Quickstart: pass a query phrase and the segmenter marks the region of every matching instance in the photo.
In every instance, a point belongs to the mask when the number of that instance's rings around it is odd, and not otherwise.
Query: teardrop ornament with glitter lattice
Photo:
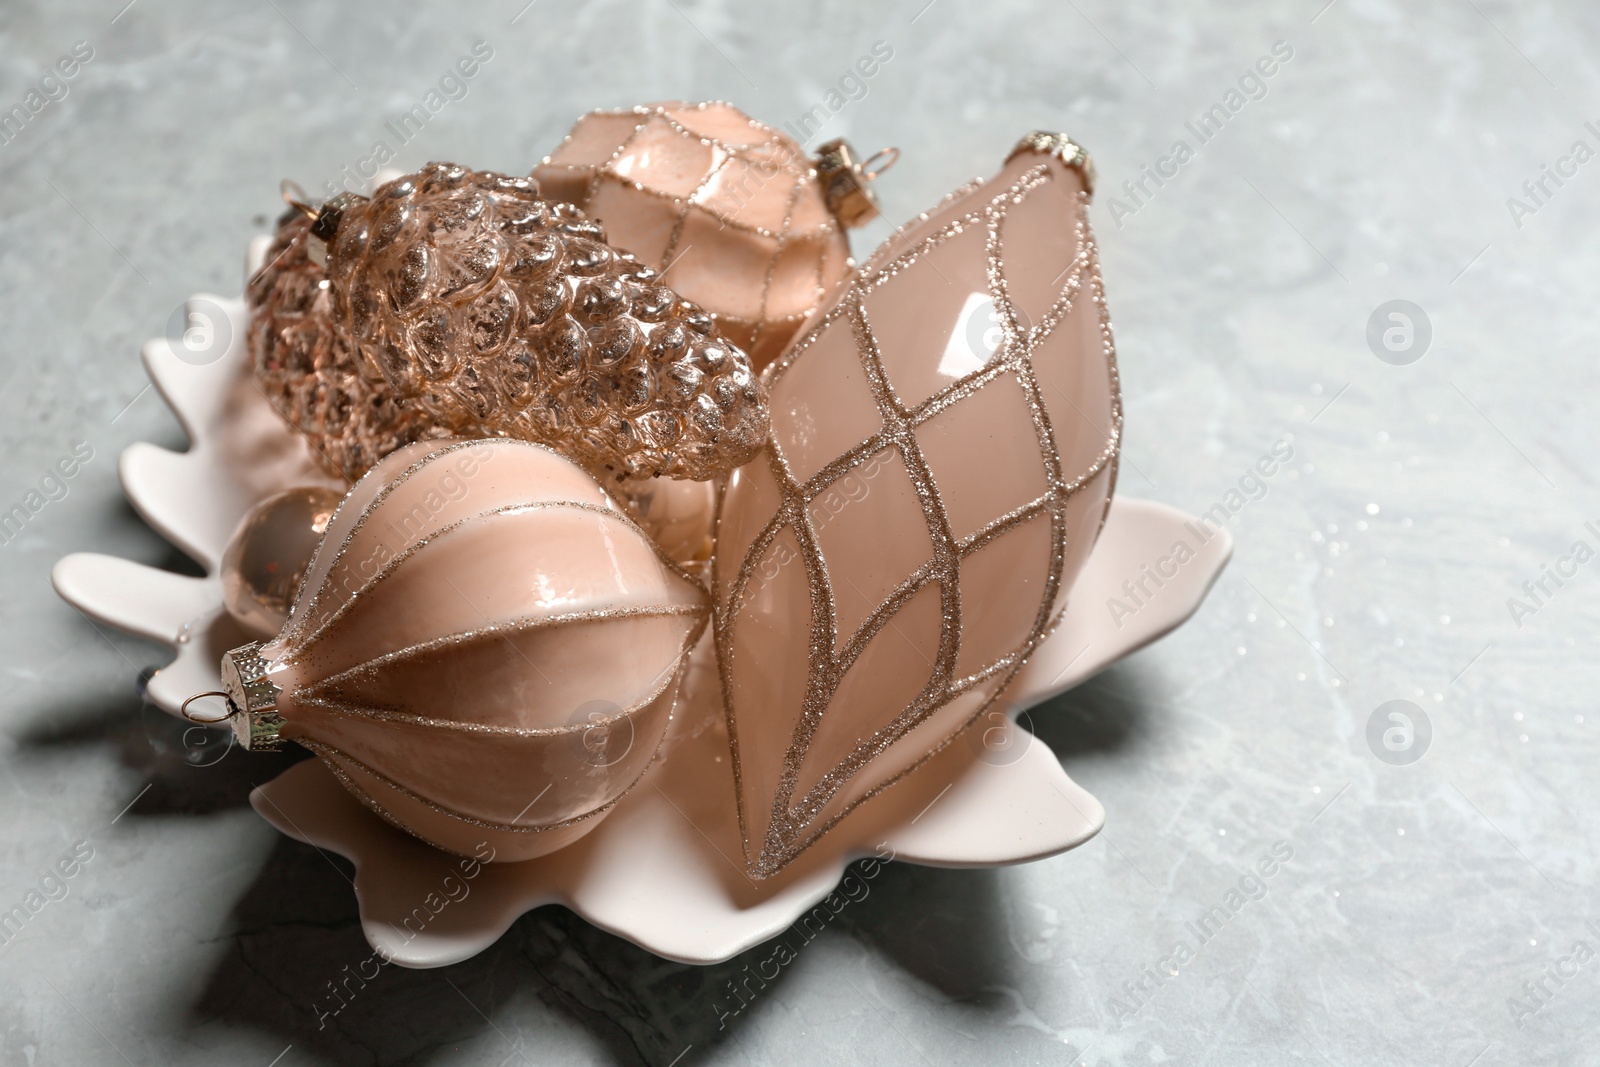
[[[569,204],[543,199],[536,182],[442,163],[380,185],[371,198],[342,194],[323,206],[313,222],[284,221],[266,267],[250,284],[256,376],[273,405],[308,436],[328,465],[353,481],[388,450],[430,436],[505,436],[551,445],[608,481],[661,475],[699,480],[721,475],[753,454],[768,432],[764,398],[744,352],[719,338],[711,317],[661,282],[656,271],[606,243],[604,229]],[[326,278],[316,275],[324,241]]]
[[[1032,134],[1021,142],[996,178],[963,188],[892,236],[766,373],[774,429],[767,447],[730,479],[718,520],[715,586],[716,631],[747,864],[758,878],[773,875],[862,802],[885,790],[963,733],[996,699],[1060,618],[1069,588],[1098,536],[1113,490],[1122,425],[1118,382],[1095,245],[1086,219],[1093,172],[1082,149],[1060,135]]]
[[[620,111],[595,111],[581,118],[558,148],[532,173],[549,195],[575,204],[606,226],[614,242],[660,270],[676,290],[714,315],[722,334],[748,351],[757,369],[773,361],[826,292],[847,275],[851,266],[848,240],[810,158],[793,138],[722,102],[656,104]]]

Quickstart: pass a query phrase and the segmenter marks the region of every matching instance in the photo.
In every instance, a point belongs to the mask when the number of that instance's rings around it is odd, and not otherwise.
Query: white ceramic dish
[[[573,845],[541,859],[471,868],[389,826],[348,794],[318,760],[298,764],[251,796],[257,812],[286,834],[352,860],[364,931],[375,949],[402,966],[431,967],[461,961],[490,946],[522,912],[547,903],[562,903],[595,924],[664,957],[689,962],[721,961],[781,932],[833,890],[850,860],[876,855],[929,866],[976,867],[1027,862],[1071,849],[1092,837],[1104,823],[1103,807],[1068,777],[1049,748],[1003,716],[969,730],[972,743],[952,745],[888,792],[854,812],[779,876],[758,883],[744,873],[713,653],[705,643],[696,652],[663,759],[594,831]],[[128,499],[152,527],[206,568],[204,579],[178,575],[115,557],[83,553],[62,558],[52,576],[59,594],[95,620],[172,646],[178,655],[150,681],[149,699],[172,714],[193,693],[217,689],[220,654],[248,639],[222,609],[217,567],[229,534],[250,505],[295,484],[338,485],[315,465],[303,441],[271,409],[248,373],[243,300],[201,295],[190,302],[229,333],[209,363],[183,360],[164,338],[143,346],[146,370],[192,441],[184,454],[139,442],[122,453],[119,470]],[[1012,714],[1057,695],[1183,623],[1196,610],[1232,551],[1229,534],[1213,529],[1201,544],[1199,521],[1163,505],[1117,497],[1089,562],[1076,580],[1065,619],[1011,686],[1004,701]],[[1182,540],[1195,552],[1137,612],[1115,620],[1106,606]],[[247,266],[257,267],[267,239],[256,239]]]

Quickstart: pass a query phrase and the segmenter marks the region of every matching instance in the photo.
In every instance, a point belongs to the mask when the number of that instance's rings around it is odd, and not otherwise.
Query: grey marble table
[[[382,5],[102,0],[7,4],[0,14],[0,109],[24,108],[0,134],[0,511],[39,491],[51,498],[0,549],[0,911],[44,893],[44,904],[0,950],[0,1060],[8,1064],[956,1063],[1474,1065],[1600,1063],[1600,830],[1600,710],[1595,709],[1600,488],[1595,483],[1596,224],[1600,222],[1600,8],[1481,0],[1203,4],[817,3],[780,10],[709,2]],[[749,1005],[725,1018],[729,983],[768,949],[707,969],[665,963],[553,907],[526,916],[488,953],[442,972],[387,969],[332,1020],[313,1010],[343,966],[365,956],[345,866],[275,834],[244,802],[283,763],[243,754],[200,769],[183,761],[175,725],[141,705],[136,682],[163,650],[96,629],[51,594],[49,566],[66,551],[98,550],[192,571],[121,499],[117,453],[138,439],[182,448],[182,433],[145,382],[136,353],[192,291],[238,292],[243,247],[274,212],[281,176],[313,187],[371,158],[376,142],[481,39],[494,56],[396,155],[400,167],[442,157],[517,172],[542,157],[581,110],[668,98],[726,98],[779,125],[812,110],[880,40],[893,57],[812,135],[904,150],[881,190],[889,219],[903,219],[997,162],[1022,131],[1062,128],[1092,148],[1099,166],[1098,225],[1127,395],[1124,492],[1201,512],[1222,505],[1238,541],[1235,559],[1192,624],[1031,716],[1035,731],[1109,811],[1106,831],[1076,852],[1011,870],[967,872],[892,866]],[[1293,455],[1268,478],[1251,472],[1275,448]]]

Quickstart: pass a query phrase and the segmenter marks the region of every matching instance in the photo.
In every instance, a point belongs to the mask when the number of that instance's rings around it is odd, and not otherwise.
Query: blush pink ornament
[[[595,111],[581,118],[560,146],[531,172],[545,195],[574,204],[606,227],[611,242],[662,272],[665,283],[715,316],[720,334],[747,351],[757,369],[774,359],[819,301],[853,267],[845,227],[866,222],[876,211],[866,183],[893,160],[890,156],[878,169],[857,163],[842,141],[823,146],[815,163],[793,139],[723,102],[658,104],[621,111]]]
[[[1004,715],[1048,701],[1177,627],[1197,610],[1230,554],[1229,533],[1171,508],[1118,493],[1089,562],[1078,571],[1066,615],[980,722],[876,800],[859,806],[779,875],[756,883],[737,866],[741,839],[714,649],[703,639],[692,654],[663,750],[645,781],[627,792],[582,840],[532,862],[486,864],[469,894],[417,934],[405,924],[420,901],[466,863],[385,822],[348,791],[321,760],[304,760],[251,794],[256,811],[284,834],[348,858],[364,935],[384,958],[414,968],[454,964],[488,948],[527,910],[558,903],[599,927],[666,958],[693,963],[721,961],[766,942],[806,916],[836,885],[852,860],[893,853],[898,863],[967,868],[1022,863],[1061,853],[1090,840],[1105,820],[1102,805],[1066,775],[1055,753]],[[217,686],[219,656],[240,641],[238,625],[225,610],[218,570],[230,533],[254,504],[293,486],[335,483],[256,387],[246,343],[250,311],[240,298],[206,294],[190,305],[224,312],[234,340],[217,361],[197,367],[163,337],[144,347],[144,368],[190,439],[184,452],[136,442],[120,458],[126,497],[156,532],[199,564],[205,575],[182,574],[97,553],[75,553],[57,562],[51,578],[60,595],[95,622],[167,646],[174,658],[148,682],[150,705],[176,716],[187,696]],[[1178,543],[1195,547],[1134,615],[1112,618],[1105,607],[1149,561],[1176,558]],[[246,278],[271,258],[266,236],[251,242]],[[968,320],[981,345],[999,329],[985,314]],[[675,526],[697,507],[673,497],[663,512]],[[835,511],[866,482],[846,485],[818,505]]]
[[[340,493],[323,486],[300,486],[278,493],[257,504],[240,520],[224,551],[220,566],[224,605],[229,614],[249,632],[270,638],[283,627],[317,546],[342,497]]]
[[[521,861],[565,846],[590,831],[651,764],[670,719],[687,654],[710,614],[704,591],[665,557],[585,471],[548,448],[505,438],[471,442],[418,442],[388,455],[354,486],[330,521],[282,632],[270,643],[246,645],[223,656],[223,685],[240,743],[259,750],[292,739],[317,754],[348,790],[392,824],[449,852]]]
[[[778,872],[859,804],[890,787],[957,737],[987,711],[1062,616],[1068,590],[1093,546],[1112,497],[1122,417],[1113,345],[1087,213],[1093,173],[1082,149],[1058,134],[1025,137],[995,179],[967,186],[893,236],[766,372],[773,432],[761,455],[733,473],[720,510],[715,561],[716,632],[747,863],[758,878]]]

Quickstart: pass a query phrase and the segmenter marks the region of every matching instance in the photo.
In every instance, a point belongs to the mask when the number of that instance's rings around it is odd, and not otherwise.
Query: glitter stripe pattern
[[[673,711],[688,654],[710,620],[705,589],[662,553],[606,491],[571,460],[543,446],[507,439],[416,443],[387,456],[353,487],[331,520],[282,635],[261,650],[285,723],[282,736],[314,751],[351,791],[383,818],[441,848],[468,852],[487,833],[504,859],[528,858],[572,840],[631,789],[655,759]]]

